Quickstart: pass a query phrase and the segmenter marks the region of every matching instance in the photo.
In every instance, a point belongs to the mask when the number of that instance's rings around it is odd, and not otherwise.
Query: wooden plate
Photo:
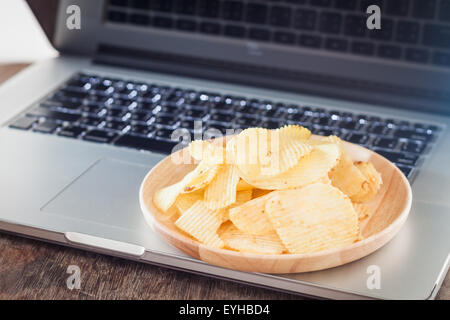
[[[366,256],[383,246],[395,236],[406,220],[410,210],[412,198],[412,193],[408,180],[396,166],[383,157],[365,148],[345,142],[345,147],[354,161],[370,161],[382,175],[383,184],[377,196],[369,202],[365,203],[370,208],[370,216],[361,222],[360,226],[363,239],[346,247],[328,250],[315,253],[301,254],[268,255],[245,253],[208,247],[198,242],[181,231],[174,224],[175,220],[157,209],[152,202],[153,195],[157,190],[181,180],[184,175],[195,167],[193,164],[174,164],[169,157],[165,158],[150,171],[142,182],[139,195],[142,212],[146,220],[156,232],[172,245],[188,255],[214,265],[242,271],[270,273],[296,273],[320,270],[342,265]]]

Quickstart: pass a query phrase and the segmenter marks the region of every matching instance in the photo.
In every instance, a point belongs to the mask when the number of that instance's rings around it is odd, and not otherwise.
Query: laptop
[[[60,0],[52,43],[61,53],[59,57],[34,64],[0,87],[0,146],[1,150],[0,183],[0,229],[15,234],[128,259],[307,296],[340,299],[434,299],[447,272],[449,264],[450,236],[450,8],[450,0],[288,0],[280,1],[234,0],[112,0],[106,1]],[[214,128],[222,131],[256,126],[273,128],[288,124],[300,124],[321,135],[334,135],[376,151],[397,165],[408,178],[413,189],[413,204],[408,220],[398,235],[383,248],[364,258],[342,266],[316,272],[276,275],[235,271],[211,265],[185,255],[158,237],[146,223],[139,208],[138,193],[140,184],[147,172],[170,152],[177,142],[171,139],[172,132],[178,128],[193,130],[194,121],[201,121],[204,130]],[[366,8],[376,4],[381,11],[381,29],[368,29]],[[80,9],[80,28],[71,26],[75,12],[73,4]],[[376,269],[379,285],[370,285]]]

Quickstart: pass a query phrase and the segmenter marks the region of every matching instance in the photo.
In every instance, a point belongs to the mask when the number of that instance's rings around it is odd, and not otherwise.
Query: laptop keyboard
[[[298,46],[316,50],[326,50],[340,53],[394,60],[402,60],[415,64],[428,64],[450,68],[450,0],[276,0],[255,0],[251,1],[237,0],[232,1],[210,0],[110,0],[105,11],[107,22],[119,24],[129,24],[140,27],[172,30],[238,39],[247,39],[259,42],[270,42],[290,46]],[[381,30],[369,30],[366,25],[367,17],[366,8],[374,4],[381,7]]]
[[[192,135],[200,123],[202,130],[215,129],[226,135],[226,129],[244,129],[250,127],[276,128],[288,124],[297,124],[308,128],[316,135],[334,135],[351,142],[372,149],[393,162],[409,177],[420,164],[422,156],[427,153],[436,139],[440,129],[435,125],[354,113],[301,104],[290,104],[250,97],[225,95],[151,83],[101,77],[96,75],[77,74],[56,91],[12,122],[8,127],[19,129],[130,148],[167,154],[180,142],[170,139],[175,129],[186,128]]]

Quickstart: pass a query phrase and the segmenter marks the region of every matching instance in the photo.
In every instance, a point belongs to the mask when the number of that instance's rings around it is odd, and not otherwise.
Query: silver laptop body
[[[327,298],[434,299],[448,270],[450,242],[450,108],[450,70],[446,56],[450,53],[449,22],[444,1],[436,1],[434,11],[409,1],[407,7],[393,6],[387,0],[382,8],[382,29],[394,26],[390,40],[385,33],[373,37],[356,23],[369,15],[363,10],[368,1],[291,1],[272,3],[261,1],[151,1],[110,1],[62,0],[59,5],[53,45],[62,53],[59,57],[32,65],[0,87],[0,229],[15,234],[128,259],[299,294]],[[156,129],[156,133],[128,122],[123,126],[107,117],[138,118],[135,104],[123,114],[108,107],[120,99],[83,101],[82,106],[74,106],[79,94],[92,89],[107,91],[112,82],[128,93],[138,87],[147,92],[152,88],[174,92],[179,89],[203,100],[213,97],[263,102],[284,110],[293,105],[302,107],[314,132],[318,133],[336,130],[352,139],[361,138],[361,132],[370,138],[359,142],[394,158],[412,182],[413,204],[409,218],[400,233],[383,248],[364,258],[340,267],[311,273],[278,275],[239,272],[210,265],[184,255],[160,239],[145,222],[139,209],[138,188],[145,174],[164,157],[165,134],[167,130],[164,116],[153,113],[146,123]],[[323,127],[318,120],[319,114],[333,114],[352,118],[343,124],[344,128]],[[402,41],[403,20],[418,23],[421,29],[417,39]],[[66,21],[75,11],[67,9],[72,5],[79,6],[81,13],[81,29],[70,29]],[[71,94],[70,107],[52,101],[62,95]],[[374,265],[379,271],[379,286],[370,285]],[[91,82],[75,90],[63,91],[81,81]],[[148,102],[157,103],[162,95],[152,94]],[[189,106],[180,103],[177,110],[184,115]],[[106,106],[91,117],[89,108]],[[103,92],[100,96],[112,97],[115,92]],[[343,21],[339,27],[334,23],[339,15]],[[284,116],[293,123],[296,117]],[[269,120],[260,118],[269,127]]]

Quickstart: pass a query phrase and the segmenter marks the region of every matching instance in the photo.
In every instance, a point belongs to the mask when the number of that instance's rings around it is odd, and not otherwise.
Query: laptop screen
[[[95,55],[98,60],[166,72],[172,72],[222,80],[241,82],[274,88],[361,99],[371,102],[389,103],[402,107],[441,112],[447,112],[450,99],[450,0],[214,0],[106,0],[102,2],[77,0],[82,12],[89,12],[82,29],[75,32],[67,29],[60,19],[55,45],[66,52]],[[61,8],[60,15],[67,15]],[[68,5],[75,1],[64,2]]]

